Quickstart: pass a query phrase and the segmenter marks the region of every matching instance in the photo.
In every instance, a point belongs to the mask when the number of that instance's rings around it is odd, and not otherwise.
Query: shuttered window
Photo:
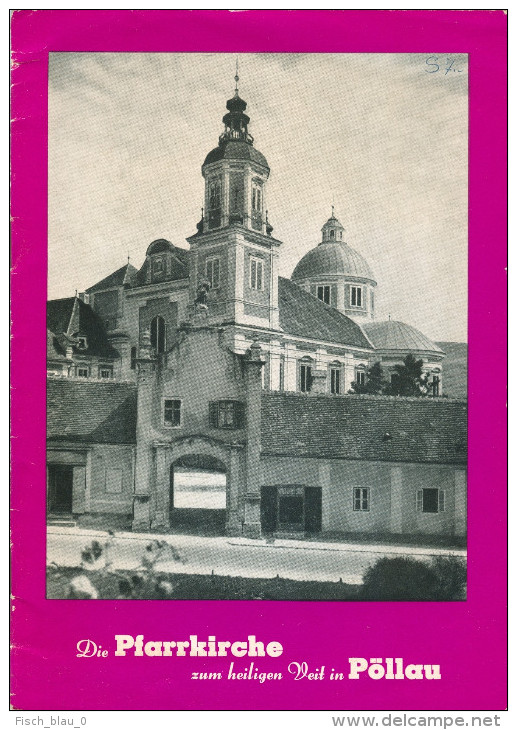
[[[418,512],[431,513],[445,512],[445,494],[444,490],[433,488],[424,488],[417,490],[417,501],[416,508]]]
[[[209,425],[215,428],[234,429],[243,428],[245,419],[244,403],[232,400],[210,401],[209,408]]]

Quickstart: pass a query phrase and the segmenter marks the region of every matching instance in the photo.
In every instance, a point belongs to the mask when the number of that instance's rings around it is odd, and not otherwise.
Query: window
[[[335,232],[334,230],[330,230],[330,240],[334,240],[335,238]]]
[[[131,347],[130,358],[130,368],[134,370],[136,369],[137,351],[137,350],[136,346],[132,346],[134,347]]]
[[[370,488],[369,487],[365,488],[353,488],[353,511],[370,511]]]
[[[210,282],[211,289],[218,289],[220,282],[220,258],[208,258],[206,261],[205,271],[207,280]]]
[[[170,427],[180,427],[181,423],[181,400],[165,399],[164,402],[164,412],[163,421],[165,426]]]
[[[285,387],[285,363],[284,356],[281,356],[279,364],[279,389],[280,391],[284,391]]]
[[[160,316],[155,316],[151,322],[150,335],[151,341],[151,345],[155,350],[157,354],[165,352],[166,328],[164,319]]]
[[[221,222],[221,183],[219,179],[209,181],[208,186],[208,217],[209,227],[212,228],[220,226]]]
[[[209,407],[209,425],[215,428],[236,429],[244,427],[244,420],[245,416],[243,403],[239,401],[227,400],[210,402]]]
[[[440,380],[439,376],[435,375],[432,380],[432,393],[433,397],[438,397],[440,393]]]
[[[300,392],[310,392],[312,384],[312,369],[311,365],[305,364],[300,364]]]
[[[100,367],[99,368],[99,377],[102,379],[109,379],[113,377],[113,371],[111,367],[106,367],[102,366]]]
[[[357,370],[355,374],[355,380],[356,384],[363,386],[365,385],[366,381],[366,375],[365,371]]]
[[[260,230],[262,226],[262,188],[260,182],[254,182],[252,188],[252,227],[256,230]]]
[[[445,507],[445,491],[437,488],[424,488],[417,491],[417,511],[425,513],[434,513],[443,512]]]
[[[362,307],[362,287],[358,286],[351,286],[350,293],[350,302],[351,306]]]
[[[341,394],[341,368],[337,366],[332,366],[330,369],[330,386],[332,394]]]
[[[163,272],[164,270],[164,265],[163,258],[159,257],[154,260],[153,265],[153,272],[157,274]]]
[[[259,259],[251,257],[250,262],[250,288],[254,290],[263,290],[263,261]]]
[[[76,337],[77,341],[77,349],[82,350],[86,350],[87,348],[87,338],[84,336],[78,336]]]
[[[331,293],[331,287],[328,285],[319,285],[317,288],[317,298],[327,304],[330,304]]]
[[[80,377],[88,378],[89,374],[89,368],[86,366],[78,366],[77,369],[77,376]]]

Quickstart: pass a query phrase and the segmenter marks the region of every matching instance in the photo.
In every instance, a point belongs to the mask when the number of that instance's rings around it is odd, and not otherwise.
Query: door
[[[304,531],[305,517],[305,512],[304,487],[290,486],[288,487],[278,487],[278,529],[289,531]]]
[[[73,492],[73,466],[65,465],[48,465],[48,509],[51,514],[72,514]]]
[[[321,532],[322,526],[322,490],[318,487],[305,487],[305,531],[308,533],[316,533]]]
[[[261,522],[262,530],[266,533],[273,533],[277,527],[277,487],[273,486],[262,486],[261,491]]]

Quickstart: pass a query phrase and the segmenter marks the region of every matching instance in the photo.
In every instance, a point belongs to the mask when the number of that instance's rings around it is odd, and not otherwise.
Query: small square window
[[[445,495],[444,490],[436,488],[425,488],[417,490],[417,511],[425,513],[436,513],[445,511]]]
[[[370,511],[370,487],[366,488],[353,488],[353,511]]]
[[[77,349],[82,350],[86,350],[87,348],[87,341],[86,337],[82,336],[78,336],[77,339]]]
[[[164,399],[164,425],[168,427],[180,427],[181,423],[181,400],[169,399]]]
[[[78,367],[77,370],[77,376],[79,377],[88,378],[89,374],[89,371],[87,367]]]
[[[99,377],[102,379],[109,379],[113,377],[113,372],[111,368],[104,367],[100,367],[102,368],[99,368]]]
[[[209,405],[209,422],[211,426],[215,428],[236,429],[244,427],[244,405],[241,401],[224,400],[211,402]]]

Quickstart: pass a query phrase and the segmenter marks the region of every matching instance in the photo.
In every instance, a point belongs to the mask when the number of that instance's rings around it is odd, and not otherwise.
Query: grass
[[[195,575],[176,573],[161,573],[157,571],[154,575],[157,581],[165,581],[173,587],[169,595],[163,595],[158,598],[173,600],[255,600],[284,601],[342,601],[359,600],[360,586],[341,583],[297,581],[280,578],[260,579],[213,575]],[[47,599],[68,599],[70,581],[78,575],[86,575],[97,590],[101,599],[127,599],[125,595],[120,594],[119,583],[131,581],[134,571],[117,570],[112,572],[98,571],[85,571],[80,568],[55,567],[47,569]],[[139,595],[140,599],[152,600],[158,597],[154,595]]]

